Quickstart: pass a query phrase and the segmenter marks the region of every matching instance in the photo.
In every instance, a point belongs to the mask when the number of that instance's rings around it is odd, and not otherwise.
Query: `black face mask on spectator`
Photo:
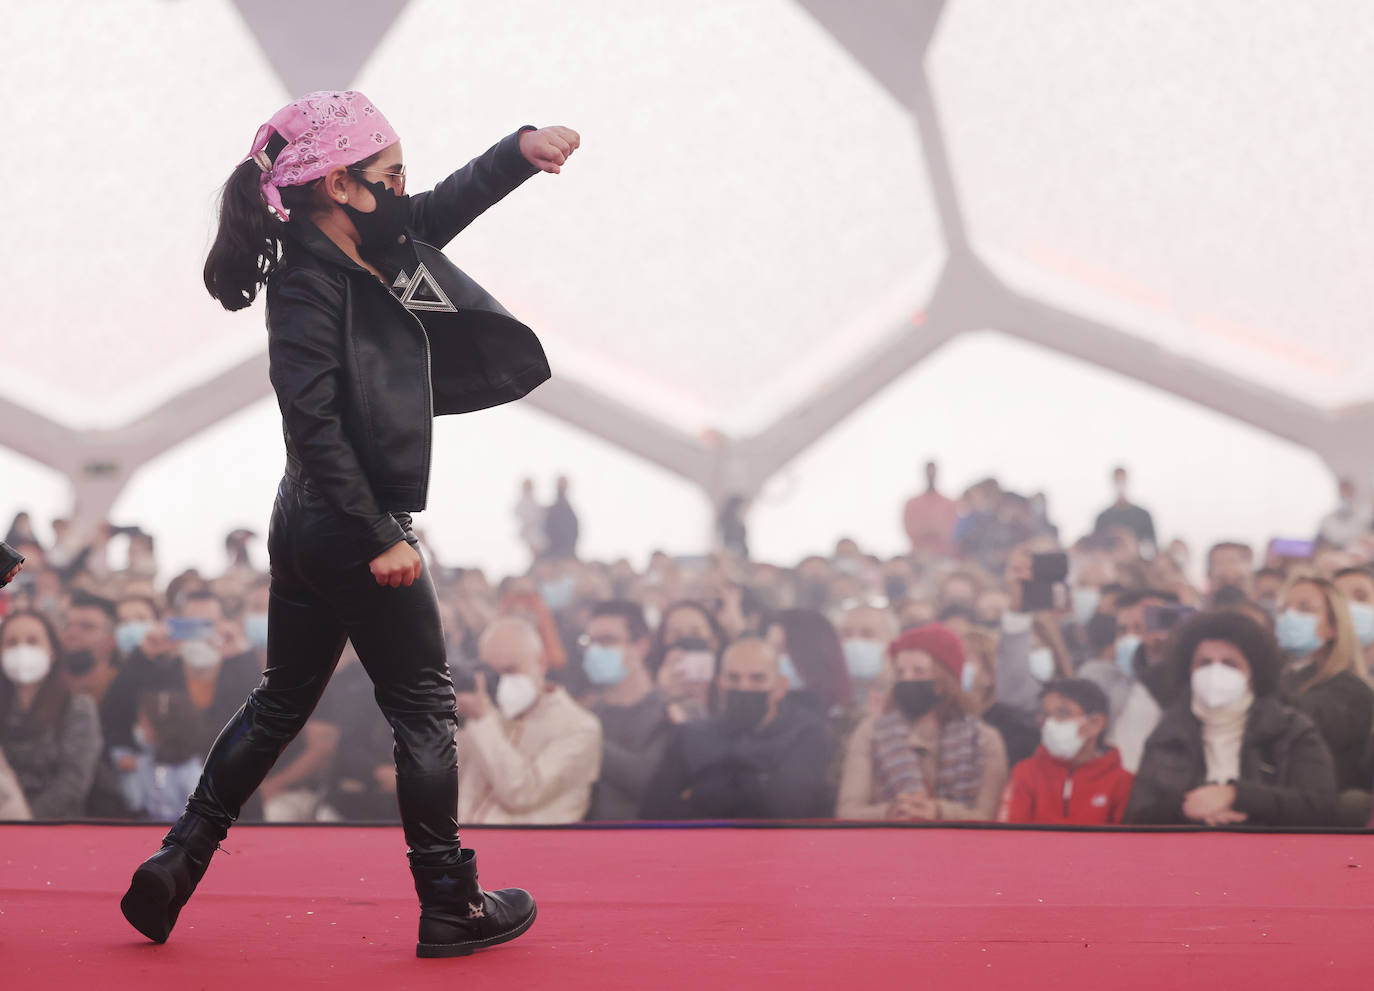
[[[91,673],[96,665],[96,659],[89,650],[77,650],[64,654],[63,664],[67,672],[75,677],[82,677]]]
[[[721,716],[730,735],[743,735],[757,728],[767,714],[770,693],[766,691],[731,689],[726,692]]]
[[[898,707],[909,719],[916,720],[927,714],[935,707],[939,700],[933,681],[928,679],[895,682],[893,689],[893,698]]]

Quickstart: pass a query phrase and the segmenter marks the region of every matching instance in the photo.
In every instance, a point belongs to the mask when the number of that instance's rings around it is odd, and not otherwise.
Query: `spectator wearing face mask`
[[[101,704],[117,673],[115,632],[116,618],[114,602],[86,593],[76,593],[66,611],[61,634],[63,653],[62,674],[70,691],[76,694],[88,694]]]
[[[1288,586],[1276,624],[1277,637],[1287,659],[1280,676],[1279,689],[1282,700],[1312,719],[1333,757],[1337,784],[1340,789],[1367,788],[1369,784],[1362,770],[1374,723],[1374,691],[1370,688],[1364,656],[1356,636],[1346,598],[1335,585],[1321,578],[1299,578]]]
[[[881,678],[884,668],[884,654],[886,647],[900,632],[897,618],[891,609],[874,605],[858,604],[846,609],[841,616],[837,628],[853,692],[854,702],[865,715],[878,711],[887,688]]]
[[[1207,554],[1207,575],[1208,585],[1214,604],[1217,595],[1224,589],[1238,589],[1242,598],[1248,598],[1254,593],[1254,551],[1248,544],[1225,540],[1212,546]]]
[[[939,623],[905,632],[888,647],[887,658],[892,680],[891,696],[883,713],[862,723],[849,742],[836,812],[840,819],[912,821],[988,821],[994,819],[1008,775],[1005,748],[998,732],[972,714],[973,704],[960,689],[965,654],[959,638]]]
[[[717,686],[720,703],[720,715],[679,726],[648,786],[640,817],[655,820],[696,819],[808,819],[825,817],[829,811],[829,792],[825,774],[831,757],[826,730],[819,718],[805,707],[781,705],[790,685],[782,672],[778,652],[764,640],[748,636],[731,645],[722,656]]]
[[[591,820],[633,820],[637,815],[650,780],[662,756],[673,728],[662,696],[657,690],[645,664],[651,640],[641,607],[624,599],[595,604],[586,625],[583,659],[584,670],[597,695],[590,709],[601,723],[603,747],[600,772],[587,818]]]
[[[1374,603],[1374,572],[1367,566],[1341,569],[1333,579],[1333,583],[1345,596],[1354,632],[1364,658],[1367,671],[1374,670]]]
[[[1002,738],[1009,767],[1031,756],[1040,742],[1040,730],[1037,720],[997,700],[996,677],[999,638],[997,633],[972,627],[959,635],[965,658],[961,674],[961,688],[971,704],[973,713],[998,732]]]
[[[1047,685],[1041,699],[1041,743],[1032,756],[1014,765],[998,816],[1000,822],[1024,824],[1101,826],[1121,824],[1131,791],[1133,776],[1122,768],[1118,752],[1102,743],[1107,726],[1108,700],[1095,683],[1081,679],[1059,679]]]
[[[1169,629],[1151,629],[1146,622],[1151,610],[1179,604],[1172,594],[1158,590],[1144,589],[1125,592],[1117,598],[1117,622],[1119,634],[1114,653],[1117,668],[1131,683],[1120,713],[1109,729],[1107,742],[1120,750],[1123,766],[1134,773],[1139,763],[1146,741],[1157,725],[1163,713],[1179,699],[1186,690],[1186,672],[1169,663],[1168,643],[1171,633]],[[1111,695],[1120,683],[1103,684],[1098,669],[1090,672],[1085,665],[1082,675],[1096,681]]]
[[[601,724],[595,716],[576,703],[563,688],[546,683],[541,636],[531,625],[516,617],[498,618],[482,636],[479,647],[482,663],[498,675],[494,703],[480,672],[474,691],[457,693],[457,710],[466,721],[457,738],[460,761],[459,790],[459,820],[470,824],[563,823],[581,821],[589,810],[592,788],[599,775],[602,746]]]
[[[1032,612],[1024,608],[1024,586],[1032,580],[1034,554],[1053,552],[1055,544],[1039,541],[1020,544],[1009,553],[1005,571],[1006,607],[996,622],[1000,632],[996,676],[998,702],[1032,720],[1038,711],[1040,694],[1044,685],[1055,678],[1071,674],[1070,659],[1058,627],[1058,616],[1051,610]]]
[[[205,756],[199,747],[205,736],[199,714],[183,690],[162,690],[145,694],[139,701],[133,748],[114,748],[116,758],[131,758],[131,768],[120,773],[120,783],[127,806],[137,817],[162,822],[174,821],[181,813],[188,795],[196,788]]]
[[[710,712],[711,685],[716,676],[717,659],[724,643],[724,636],[716,619],[706,607],[693,601],[679,601],[665,609],[645,662],[667,704],[668,717],[676,724],[681,725],[693,719],[705,718]]]
[[[39,614],[18,611],[9,615],[0,627],[0,746],[19,781],[34,818],[73,818],[83,815],[103,747],[97,704],[89,695],[70,693],[60,672],[61,648],[52,625]]]
[[[1314,826],[1334,824],[1337,795],[1336,778],[1330,753],[1310,718],[1281,702],[1278,693],[1281,659],[1276,641],[1245,616],[1220,611],[1196,616],[1179,629],[1170,661],[1187,674],[1185,695],[1168,710],[1149,740],[1128,803],[1125,822],[1132,824]]]

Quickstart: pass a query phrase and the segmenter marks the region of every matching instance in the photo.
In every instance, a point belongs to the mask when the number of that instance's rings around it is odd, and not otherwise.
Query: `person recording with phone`
[[[1123,767],[1132,772],[1137,769],[1145,744],[1164,712],[1177,701],[1184,691],[1186,674],[1176,665],[1168,664],[1168,642],[1175,629],[1197,611],[1181,605],[1172,593],[1150,589],[1125,591],[1116,599],[1118,636],[1115,651],[1115,660],[1121,671],[1131,678],[1131,686],[1120,714],[1109,730],[1107,742],[1120,751]]]
[[[704,718],[711,712],[712,683],[716,675],[717,657],[725,642],[725,636],[713,614],[702,604],[692,601],[681,601],[666,607],[645,662],[667,704],[668,718],[679,726],[693,719]]]

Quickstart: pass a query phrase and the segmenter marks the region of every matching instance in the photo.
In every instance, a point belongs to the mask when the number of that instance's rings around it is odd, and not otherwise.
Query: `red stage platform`
[[[1368,835],[1129,834],[877,829],[468,830],[487,886],[526,885],[539,899],[540,917],[529,933],[509,945],[457,960],[415,960],[416,909],[398,828],[237,827],[165,947],[150,944],[126,925],[117,906],[132,868],[158,844],[160,827],[0,826],[0,984],[8,991],[27,989],[298,988],[371,989],[690,988],[980,988],[1232,989],[1367,987],[1374,978],[1374,848]]]

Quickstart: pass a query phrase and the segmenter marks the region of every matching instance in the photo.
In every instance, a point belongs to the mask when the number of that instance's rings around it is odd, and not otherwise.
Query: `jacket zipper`
[[[420,497],[420,512],[427,504],[427,496],[432,464],[432,438],[434,415],[430,342],[422,322],[392,293],[390,288],[378,280],[387,297],[405,313],[419,331],[424,344],[425,360],[424,386],[428,415],[426,420],[425,451],[425,468]]]

